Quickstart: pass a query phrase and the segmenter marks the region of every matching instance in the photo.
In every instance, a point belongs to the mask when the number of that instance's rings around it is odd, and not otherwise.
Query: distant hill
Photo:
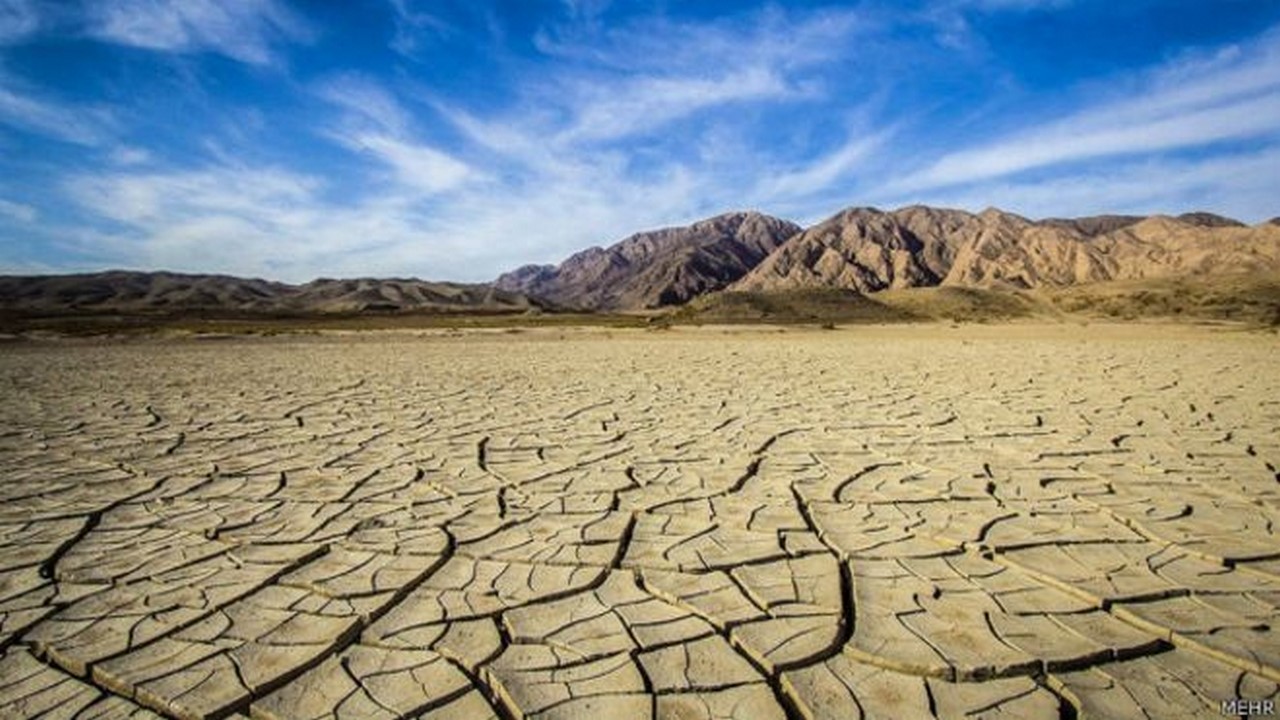
[[[516,312],[545,307],[545,302],[483,284],[440,283],[411,279],[364,279],[342,280],[322,279],[300,285],[218,275],[195,275],[161,272],[110,271],[101,273],[53,276],[0,276],[0,309],[31,314],[179,314],[196,312],[270,315],[277,314],[355,313],[423,311]]]
[[[669,316],[670,321],[700,323],[892,323],[925,320],[930,318],[911,310],[889,306],[876,299],[851,290],[827,289],[801,289],[765,293],[733,291],[718,292],[695,299]]]
[[[557,266],[525,266],[498,278],[495,284],[501,290],[542,298],[560,305],[595,310],[639,310],[681,305],[693,298],[722,288],[742,277],[801,228],[795,224],[755,212],[743,212],[722,215],[687,226],[639,233],[606,248],[595,247],[575,254]]]
[[[766,292],[804,288],[831,288],[873,292],[891,289],[940,286],[1006,289],[1056,288],[1098,282],[1226,274],[1280,272],[1280,227],[1270,223],[1252,227],[1206,213],[1142,218],[1115,216],[1037,222],[991,208],[979,214],[917,206],[886,213],[872,208],[851,208],[789,239],[730,289],[735,291]]]

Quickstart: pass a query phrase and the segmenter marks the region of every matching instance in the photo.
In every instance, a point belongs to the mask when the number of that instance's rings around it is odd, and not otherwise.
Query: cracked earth
[[[0,717],[45,718],[920,718],[1216,717],[1228,698],[1279,699],[1280,665],[1280,374],[1275,336],[1180,328],[936,328],[815,331],[532,332],[497,334],[6,345],[0,355]]]

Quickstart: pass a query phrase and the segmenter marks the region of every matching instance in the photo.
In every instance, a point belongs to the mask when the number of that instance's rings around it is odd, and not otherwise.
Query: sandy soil
[[[1277,702],[1280,677],[1280,368],[1277,336],[1184,326],[1018,326],[796,330],[550,331],[357,335],[262,339],[7,343],[0,354],[0,717],[510,718],[1220,717],[1220,701],[1241,697]]]

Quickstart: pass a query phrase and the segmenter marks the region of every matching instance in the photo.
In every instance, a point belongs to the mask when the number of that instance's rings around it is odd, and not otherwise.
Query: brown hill
[[[192,275],[164,272],[151,273],[113,271],[90,274],[51,276],[0,276],[0,309],[27,314],[141,314],[224,313],[249,315],[432,311],[515,312],[543,306],[541,302],[487,285],[429,282],[413,279],[392,279],[318,280],[302,285],[216,275]]]
[[[363,278],[350,280],[320,279],[301,286],[283,298],[285,306],[306,311],[337,312],[452,310],[481,311],[526,310],[544,305],[521,294],[500,290],[490,284],[466,284],[424,281],[413,279],[381,279]]]
[[[849,209],[793,237],[730,288],[737,291],[766,292],[799,288],[838,288],[869,292],[900,288],[942,286],[1020,289],[1067,286],[1104,281],[1178,277],[1196,274],[1232,274],[1280,271],[1280,228],[1270,223],[1252,227],[1206,213],[1191,213],[1177,218],[1109,216],[1071,220],[1055,219],[1037,222],[992,208],[977,214],[915,206],[887,213],[870,208]]]
[[[695,297],[722,288],[739,279],[801,228],[793,223],[753,212],[725,214],[691,225],[635,234],[607,248],[594,247],[573,255],[558,266],[526,266],[497,278],[495,286],[503,290],[536,296],[561,305],[597,310],[646,309],[683,304]]]
[[[727,324],[746,323],[786,324],[799,323],[837,323],[846,324],[910,322],[929,318],[908,308],[900,308],[887,305],[872,297],[850,290],[814,288],[761,293],[730,291],[718,292],[697,298],[668,316],[669,321],[676,323],[723,323]]]
[[[1280,274],[1234,274],[1193,277],[1109,281],[1028,291],[950,286],[900,288],[865,294],[850,290],[816,288],[767,292],[725,291],[698,298],[667,317],[674,323],[856,324],[937,321],[990,323],[1023,320],[1062,321],[1174,319],[1197,322],[1236,322],[1256,326],[1280,327]]]
[[[1122,280],[1037,291],[1034,296],[1056,312],[1068,315],[1115,319],[1166,318],[1206,321],[1228,320],[1275,327],[1280,326],[1280,273],[1250,273],[1246,274],[1221,274],[1133,280]]]

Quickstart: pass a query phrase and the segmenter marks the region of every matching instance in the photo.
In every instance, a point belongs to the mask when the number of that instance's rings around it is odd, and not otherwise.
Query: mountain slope
[[[318,280],[299,286],[261,280],[215,275],[192,275],[164,272],[151,273],[111,271],[91,274],[52,276],[0,276],[0,309],[34,314],[99,313],[178,313],[198,311],[208,313],[291,314],[417,311],[469,311],[486,312],[519,311],[542,305],[520,294],[501,291],[491,286],[395,279]]]
[[[1280,269],[1280,227],[1270,223],[1252,227],[1206,213],[1190,213],[1177,218],[1120,216],[1034,221],[992,208],[977,214],[915,206],[889,212],[868,208],[848,209],[792,238],[731,287],[735,291],[768,292],[800,288],[836,288],[870,292],[900,288],[942,286],[1020,289],[1069,286],[1094,282],[1172,277],[1199,274],[1274,272]]]
[[[575,254],[557,266],[526,266],[501,276],[494,285],[500,289],[535,296],[562,305],[597,310],[644,309],[683,304],[694,297],[723,288],[746,274],[784,241],[802,229],[795,224],[754,212],[724,214],[689,226],[639,233],[607,248],[592,248]]]

